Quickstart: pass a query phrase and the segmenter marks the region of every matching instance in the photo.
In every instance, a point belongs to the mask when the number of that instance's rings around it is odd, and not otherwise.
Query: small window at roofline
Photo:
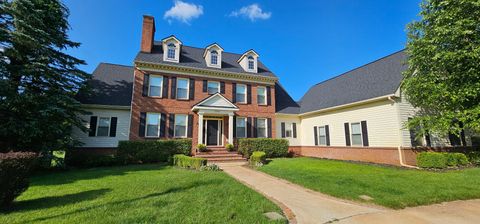
[[[176,48],[175,44],[171,43],[168,44],[167,58],[171,59],[175,59],[175,54]]]
[[[254,68],[254,58],[252,56],[248,56],[248,68],[249,70],[253,70]]]
[[[217,65],[218,63],[218,52],[216,50],[212,50],[211,53],[211,64],[213,65]]]

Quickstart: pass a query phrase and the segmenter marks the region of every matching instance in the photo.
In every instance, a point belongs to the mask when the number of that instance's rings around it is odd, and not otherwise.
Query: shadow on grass
[[[109,176],[120,176],[130,172],[143,171],[152,171],[165,169],[167,166],[167,164],[163,163],[161,164],[156,164],[134,165],[122,166],[102,167],[86,169],[75,169],[59,172],[42,173],[37,175],[34,175],[31,179],[31,186],[41,186],[58,185],[72,183],[77,181],[84,180],[96,179]]]
[[[123,204],[131,203],[152,198],[170,194],[177,193],[185,191],[199,187],[203,187],[209,185],[217,185],[222,184],[223,180],[208,181],[210,182],[202,181],[192,182],[191,184],[177,187],[173,187],[161,192],[153,193],[144,196],[131,199],[111,202],[95,205],[96,206],[85,207],[73,211],[51,216],[42,217],[26,221],[27,222],[36,222],[43,221],[51,219],[65,217],[75,214],[88,211],[93,210],[107,206],[113,206]],[[163,201],[160,203],[156,201],[156,205],[164,207],[168,204]]]
[[[32,210],[46,209],[54,207],[58,207],[90,200],[97,198],[112,190],[110,189],[98,189],[96,190],[92,190],[69,194],[58,196],[53,196],[33,199],[15,202],[14,203],[11,209],[7,210],[6,213],[13,212],[22,212]]]

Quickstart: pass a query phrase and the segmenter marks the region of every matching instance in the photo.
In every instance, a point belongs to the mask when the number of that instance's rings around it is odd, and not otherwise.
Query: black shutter
[[[329,129],[329,125],[325,125],[325,129],[326,141],[326,145],[329,146],[330,146],[330,140]]]
[[[140,116],[139,129],[139,136],[141,137],[145,137],[145,133],[146,117],[146,113],[144,112],[140,112]]]
[[[293,138],[297,138],[297,134],[296,123],[292,123]]]
[[[169,78],[165,76],[164,78],[163,76],[163,89],[162,98],[168,98],[168,90]]]
[[[208,92],[208,81],[207,80],[203,80],[203,92]]]
[[[236,138],[236,121],[237,117],[235,116],[233,116],[233,137]]]
[[[171,90],[170,97],[171,99],[175,99],[176,97],[176,90],[177,78],[175,77],[171,77]]]
[[[365,121],[361,121],[362,134],[363,146],[369,146],[368,133],[367,122]]]
[[[144,74],[143,86],[142,95],[143,96],[148,96],[149,80],[149,74]]]
[[[190,138],[193,136],[193,115],[188,115],[188,122],[187,137]]]
[[[191,78],[190,77],[189,84],[189,100],[194,100],[195,88],[195,79]]]
[[[258,137],[257,132],[257,118],[255,118],[257,117],[253,118],[253,125],[252,123],[253,131],[253,137],[256,138]]]
[[[175,118],[175,114],[169,114],[169,125],[168,129],[169,137],[172,138],[174,137],[174,126]]]
[[[220,92],[221,94],[225,94],[225,82],[220,82]]]
[[[266,137],[271,138],[272,138],[272,120],[271,118],[267,118],[267,122],[268,136]]]
[[[109,136],[112,137],[116,137],[117,123],[117,117],[111,117],[110,124],[110,131]]]
[[[350,140],[350,136],[349,123],[344,123],[345,134],[346,146],[350,146],[351,145]]]
[[[267,95],[267,105],[271,105],[271,87],[269,86],[266,87]]]
[[[251,94],[252,90],[251,85],[248,84],[247,87],[247,104],[251,104],[252,102],[252,92]]]
[[[252,137],[252,119],[253,118],[249,117],[247,119],[247,136],[248,138]]]
[[[465,132],[463,128],[460,134],[461,134],[460,138],[461,137],[462,146],[467,146],[466,141]]]
[[[92,136],[96,136],[97,119],[97,116],[91,116],[90,119],[90,125],[89,136],[94,137]]]
[[[165,137],[166,135],[166,116],[168,116],[164,113],[161,113],[160,128],[160,137]]]
[[[285,128],[285,122],[281,122],[281,137],[284,138],[286,137]]]
[[[232,83],[232,103],[236,103],[236,83]]]
[[[317,145],[318,145],[318,131],[317,126],[315,126],[313,127],[314,131],[314,144]]]
[[[429,147],[431,147],[431,143],[430,134],[429,135],[428,130],[425,135],[426,145]]]

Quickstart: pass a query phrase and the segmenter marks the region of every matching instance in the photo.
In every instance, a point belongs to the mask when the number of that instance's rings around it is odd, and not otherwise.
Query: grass
[[[439,172],[424,171],[355,163],[311,158],[284,158],[275,159],[268,164],[258,169],[273,176],[282,178],[316,191],[340,198],[358,201],[363,201],[358,196],[367,195],[373,198],[372,203],[396,209],[407,207],[437,203],[447,201],[480,198],[480,168],[472,168],[463,170]]]
[[[85,170],[77,170],[39,175],[32,178],[30,188],[19,197],[15,203],[13,210],[5,213],[0,213],[0,223],[271,223],[262,213],[273,211],[281,213],[279,208],[261,195],[244,186],[222,172],[201,172],[160,165],[137,165],[135,166],[98,168]]]

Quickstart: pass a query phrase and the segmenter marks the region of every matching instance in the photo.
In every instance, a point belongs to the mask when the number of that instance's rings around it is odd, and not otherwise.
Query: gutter
[[[416,169],[420,169],[420,168],[416,166],[412,166],[404,163],[403,160],[402,146],[398,146],[397,149],[398,149],[399,159],[400,165],[403,167],[411,168]]]

